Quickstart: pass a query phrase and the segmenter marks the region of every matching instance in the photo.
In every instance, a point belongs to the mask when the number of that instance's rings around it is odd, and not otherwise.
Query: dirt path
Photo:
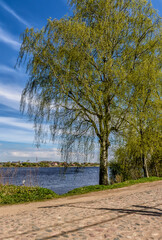
[[[80,240],[82,239],[87,240],[91,239],[96,240],[102,239],[113,240],[125,240],[129,239],[136,240],[162,240],[162,181],[140,184],[128,187],[122,189],[110,190],[72,197],[41,202],[17,205],[0,207],[0,240],[34,240],[59,239]]]

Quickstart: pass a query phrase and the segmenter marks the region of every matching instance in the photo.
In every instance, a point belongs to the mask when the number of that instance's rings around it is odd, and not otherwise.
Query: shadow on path
[[[95,208],[78,206],[73,204],[63,204],[58,206],[54,206],[40,207],[43,208],[53,208],[62,207],[60,208],[68,207],[75,208],[92,209],[97,210],[101,213],[94,215],[90,215],[90,216],[79,219],[72,219],[71,221],[67,221],[63,223],[59,224],[51,225],[47,227],[41,228],[40,227],[39,231],[44,230],[48,228],[55,228],[59,225],[62,225],[62,229],[64,229],[63,226],[64,224],[73,223],[70,227],[71,227],[71,229],[66,231],[61,231],[61,232],[57,234],[57,233],[51,236],[42,238],[42,240],[52,239],[53,238],[62,236],[79,231],[80,230],[89,229],[87,228],[98,226],[96,225],[101,225],[121,218],[134,214],[149,216],[160,217],[162,216],[161,209],[155,207],[159,206],[159,204],[155,206],[149,207],[148,206],[132,205],[133,208],[138,208],[136,209],[116,208]],[[96,221],[95,223],[91,224],[89,224],[85,223],[85,226],[80,227],[76,227],[74,226],[75,222],[74,224],[75,221],[77,225],[80,221],[85,220],[89,218],[93,218],[94,219],[98,216],[102,216],[102,218],[104,214],[106,219],[106,216],[110,216],[108,214],[112,212],[114,212],[118,213],[118,215],[109,219],[107,219],[100,221]],[[28,234],[33,232],[37,232],[37,230],[31,230],[33,231],[29,231],[18,234],[20,236]],[[157,211],[150,211],[150,209],[153,209]],[[142,210],[138,209],[141,208],[142,208]],[[6,237],[8,238],[12,237],[10,236],[11,237]]]
[[[110,211],[110,212],[113,211],[121,213],[128,213],[128,214],[132,213],[136,214],[145,215],[161,217],[162,215],[161,211],[162,211],[161,209],[157,208],[156,207],[156,206],[160,206],[162,204],[159,204],[155,206],[151,207],[148,206],[134,205],[131,206],[138,209],[117,208],[95,208],[82,206],[78,206],[74,204],[63,204],[61,205],[56,206],[52,206],[40,207],[43,208],[52,208],[65,207],[78,208],[99,210]],[[146,210],[139,210],[139,208],[142,208]],[[150,211],[150,209],[153,209],[157,211]]]
[[[135,209],[127,209],[105,208],[89,208],[87,209],[103,210],[110,211],[115,212],[113,211],[120,213],[118,214],[123,213],[122,215],[117,215],[119,216],[106,220],[105,220],[98,222],[74,229],[67,231],[62,232],[58,234],[53,235],[53,236],[42,238],[42,240],[46,240],[51,239],[55,237],[59,237],[62,236],[82,230],[102,224],[113,221],[117,219],[119,219],[132,214],[137,214],[151,216],[161,217],[162,215],[161,211],[160,213],[155,211],[147,211]],[[67,207],[78,208],[84,208],[85,210],[85,207],[69,206]],[[146,208],[151,209],[155,209],[157,208],[151,207],[147,207]],[[145,208],[145,206],[140,206],[136,205],[138,206],[136,207]],[[157,209],[160,211],[162,210]]]
[[[158,211],[162,211],[162,209],[157,208],[155,207],[151,207],[138,205],[132,205],[133,207],[140,208],[149,209],[153,209]],[[157,204],[159,205],[155,205],[157,206],[161,206],[162,204]]]

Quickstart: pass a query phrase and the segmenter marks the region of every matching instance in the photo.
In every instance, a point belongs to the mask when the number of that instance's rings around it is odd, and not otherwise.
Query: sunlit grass
[[[59,196],[51,190],[39,187],[30,187],[24,186],[6,185],[0,185],[0,204],[11,204],[36,201],[47,199],[57,198]]]
[[[161,178],[159,177],[152,177],[148,178],[141,178],[137,180],[131,180],[119,183],[117,183],[110,185],[104,186],[106,185],[94,185],[82,187],[74,189],[65,194],[62,195],[64,196],[69,196],[74,195],[83,194],[91,192],[106,190],[112,189],[121,188],[129,186],[140,183],[150,182],[155,181],[162,180],[162,176]]]

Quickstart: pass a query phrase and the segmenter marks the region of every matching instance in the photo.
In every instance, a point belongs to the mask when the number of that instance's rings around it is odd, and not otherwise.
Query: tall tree
[[[125,176],[131,176],[131,171],[142,173],[141,170],[143,168],[143,177],[149,177],[149,173],[155,172],[157,176],[160,169],[159,158],[161,150],[161,133],[160,129],[161,123],[160,119],[161,103],[160,95],[161,73],[161,55],[157,56],[158,55],[150,57],[155,58],[153,62],[149,57],[147,61],[143,62],[142,69],[138,71],[141,75],[141,81],[139,84],[139,93],[136,100],[133,103],[130,110],[125,119],[125,123],[121,132],[119,135],[122,140],[115,152],[115,156],[116,160],[115,164],[119,164],[123,172],[126,170]],[[150,169],[151,164],[154,169]],[[149,71],[146,69],[149,68]],[[124,173],[121,174],[124,176]]]
[[[139,95],[137,99],[133,104],[129,116],[127,117],[128,123],[128,127],[130,131],[129,137],[126,138],[127,146],[133,144],[129,142],[132,137],[136,141],[138,146],[138,150],[140,153],[141,160],[143,168],[144,177],[149,177],[149,173],[147,163],[148,159],[160,146],[160,140],[161,136],[160,127],[160,113],[161,107],[160,92],[161,68],[161,55],[152,56],[143,62],[142,70],[140,71],[144,74],[141,74],[142,78],[140,85]],[[160,48],[159,51],[160,53]]]
[[[131,148],[131,149],[136,148],[136,151],[138,156],[141,160],[143,171],[144,177],[149,177],[148,164],[148,160],[152,158],[151,157],[160,147],[161,132],[160,131],[160,98],[158,92],[160,88],[160,84],[156,84],[153,88],[153,81],[152,79],[151,84],[152,84],[151,89],[148,83],[147,89],[149,89],[144,91],[142,87],[141,88],[140,95],[133,109],[133,113],[128,119],[128,133],[126,139],[126,145],[128,149]],[[157,66],[153,66],[155,70]],[[132,146],[136,143],[136,147]],[[149,78],[148,76],[147,79]]]
[[[143,79],[140,84],[139,94],[136,101],[132,105],[131,109],[125,120],[124,128],[119,136],[122,140],[115,152],[115,163],[112,164],[112,167],[116,165],[120,167],[123,177],[131,177],[131,171],[134,175],[137,173],[145,177],[149,177],[149,172],[158,175],[160,171],[159,157],[161,152],[161,133],[160,129],[161,123],[160,118],[161,104],[160,93],[161,67],[159,64],[160,62],[157,56],[154,62],[154,65],[152,60],[149,66],[148,62],[147,65],[149,68],[149,76],[146,67],[144,62],[142,68],[143,75],[142,73]],[[143,85],[143,81],[148,84],[145,86]],[[143,175],[141,170],[143,167]],[[150,62],[150,59],[146,60]]]
[[[80,156],[85,155],[94,147],[93,143],[96,136],[98,140],[100,148],[100,168],[99,183],[107,186],[108,182],[107,162],[108,160],[108,149],[110,145],[110,133],[119,130],[131,108],[132,104],[136,100],[139,93],[139,86],[142,80],[139,70],[145,61],[149,58],[151,63],[155,59],[150,57],[159,55],[158,47],[160,43],[160,19],[157,13],[152,7],[151,3],[145,0],[138,0],[134,1],[126,0],[71,0],[69,3],[74,11],[72,17],[65,17],[59,20],[53,20],[49,19],[46,27],[40,30],[27,29],[23,35],[23,40],[20,51],[19,60],[20,64],[24,58],[27,62],[27,70],[30,76],[26,86],[22,94],[21,106],[21,110],[25,110],[26,102],[28,106],[27,110],[28,116],[34,119],[37,141],[44,139],[43,128],[47,123],[50,124],[50,134],[54,140],[57,134],[63,137],[63,144],[62,149],[65,157],[69,157],[78,149]]]

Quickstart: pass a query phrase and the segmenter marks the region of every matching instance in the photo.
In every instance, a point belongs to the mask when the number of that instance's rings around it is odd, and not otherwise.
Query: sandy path
[[[129,239],[136,240],[162,240],[162,181],[140,184],[125,188],[86,194],[84,195],[52,200],[44,202],[40,202],[0,207],[0,240],[10,239],[15,240],[30,240],[62,239],[79,240],[83,239],[85,240],[92,239],[97,240],[101,239],[114,240],[125,240]]]

